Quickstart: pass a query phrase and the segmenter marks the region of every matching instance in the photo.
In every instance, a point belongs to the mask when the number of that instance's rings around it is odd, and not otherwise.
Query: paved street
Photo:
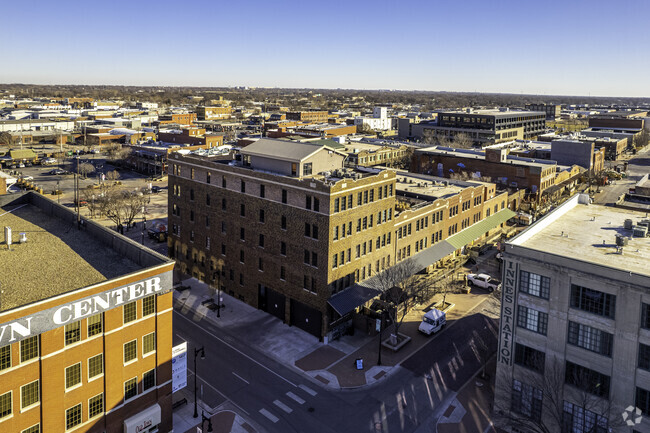
[[[628,161],[628,177],[615,181],[616,183],[605,187],[601,187],[601,192],[595,195],[594,202],[600,204],[611,204],[616,203],[620,196],[628,192],[629,188],[632,188],[641,177],[650,171],[650,146],[649,146]]]
[[[202,319],[193,311],[176,311],[174,316],[175,344],[188,340],[189,366],[188,388],[183,391],[191,405],[193,400],[193,352],[195,347],[205,346],[206,360],[197,359],[199,390],[202,384],[204,405],[212,410],[227,401],[239,408],[239,414],[260,431],[281,432],[299,431],[374,432],[394,432],[431,431],[440,412],[442,402],[454,397],[456,392],[481,368],[483,354],[477,340],[485,339],[492,351],[496,341],[496,323],[482,314],[483,303],[471,315],[459,320],[444,332],[434,337],[399,367],[395,367],[387,379],[356,390],[339,391],[324,387],[289,364],[283,364],[250,346],[243,335],[236,334]],[[468,341],[459,346],[458,341]]]

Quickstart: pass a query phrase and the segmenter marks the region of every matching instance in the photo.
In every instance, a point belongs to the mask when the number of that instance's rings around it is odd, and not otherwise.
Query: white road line
[[[242,352],[227,342],[217,336],[211,332],[208,331],[203,328],[199,328],[201,329],[230,348],[248,359],[261,367],[271,373],[293,386],[296,387],[298,386],[282,376],[248,355]],[[190,319],[189,319],[182,314],[179,314],[180,317],[187,321],[192,323],[196,325],[196,323]]]
[[[286,395],[301,405],[305,403],[305,400],[304,400],[298,396],[291,392],[287,392]]]
[[[279,400],[275,400],[273,403],[278,407],[287,413],[290,413],[294,410],[292,409],[280,401]]]
[[[301,384],[300,383],[299,388],[300,388],[312,396],[316,396],[317,394],[318,393],[305,385]]]
[[[232,400],[230,399],[216,388],[206,381],[199,376],[197,376],[198,379],[213,390],[220,395],[225,399],[229,401],[240,410],[249,415],[249,413],[238,405]],[[194,374],[194,371],[188,367],[187,369],[190,373]]]
[[[265,409],[260,409],[259,412],[274,423],[277,423],[279,419],[271,413]]]
[[[246,383],[246,384],[250,384],[249,382],[234,372],[232,372],[232,374],[242,381]]]

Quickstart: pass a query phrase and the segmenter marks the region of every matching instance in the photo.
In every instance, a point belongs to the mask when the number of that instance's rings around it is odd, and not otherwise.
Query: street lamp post
[[[382,310],[380,311],[379,326],[379,339],[378,354],[378,358],[377,365],[380,366],[381,364],[381,359],[382,339],[383,325],[384,311]]]
[[[201,355],[201,359],[205,359],[204,345],[198,349],[194,349],[194,412],[193,417],[196,418],[198,417],[197,402],[197,365],[196,361],[199,354]]]
[[[213,428],[212,426],[211,419],[210,418],[205,416],[203,409],[201,415],[202,416],[201,427],[202,430],[204,425],[205,421],[208,421],[208,427],[207,432],[213,432]]]

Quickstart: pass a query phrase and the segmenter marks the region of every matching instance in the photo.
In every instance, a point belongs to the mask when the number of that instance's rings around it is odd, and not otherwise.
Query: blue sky
[[[21,2],[0,0],[0,83],[167,85],[192,86],[240,86],[388,89],[650,97],[650,0],[553,0],[542,2],[529,0],[329,1],[207,1],[42,1]]]

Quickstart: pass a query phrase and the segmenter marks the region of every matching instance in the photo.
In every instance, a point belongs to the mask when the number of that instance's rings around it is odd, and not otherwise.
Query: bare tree
[[[527,358],[529,369],[518,369],[524,376],[518,375],[516,379],[511,375],[505,375],[497,380],[497,394],[511,397],[507,401],[495,399],[495,421],[501,425],[516,429],[523,433],[553,433],[559,431],[573,431],[572,427],[574,423],[589,427],[589,419],[594,420],[590,430],[583,430],[592,433],[605,433],[610,428],[622,427],[623,423],[620,414],[622,409],[613,407],[611,399],[604,398],[609,394],[609,385],[605,386],[588,373],[573,371],[567,372],[563,363],[554,356],[549,362],[545,362],[544,353]],[[565,409],[565,401],[581,408],[575,413],[571,413]]]
[[[419,265],[412,258],[408,258],[390,267],[386,268],[373,278],[376,284],[375,288],[382,292],[382,298],[390,305],[387,312],[395,327],[395,335],[399,337],[399,329],[407,313],[415,304],[418,300],[422,291],[426,287],[421,280],[417,277],[416,273],[421,270]]]
[[[422,142],[428,144],[436,145],[446,147],[451,147],[452,145],[451,141],[446,135],[445,131],[441,131],[432,129],[423,129],[423,135]]]
[[[96,200],[99,212],[120,227],[124,225],[131,225],[136,217],[142,212],[148,200],[145,196],[129,191],[121,189],[116,186],[106,186],[102,188],[100,193]]]
[[[106,173],[106,180],[113,182],[117,181],[120,177],[120,175],[118,171],[117,170],[113,170]]]
[[[120,162],[128,157],[131,153],[131,149],[127,147],[123,147],[120,143],[113,143],[108,146],[107,152],[107,159],[114,161]]]
[[[13,143],[13,139],[10,133],[6,132],[1,132],[0,135],[0,145],[12,145]]]
[[[94,172],[95,168],[92,164],[85,162],[86,163],[81,163],[79,166],[79,172],[83,177],[87,177],[87,175]]]
[[[636,149],[640,149],[648,145],[650,138],[650,134],[647,130],[643,129],[634,139],[634,146]]]
[[[464,133],[460,133],[456,135],[455,136],[452,145],[456,148],[472,148],[474,143],[470,136]]]

